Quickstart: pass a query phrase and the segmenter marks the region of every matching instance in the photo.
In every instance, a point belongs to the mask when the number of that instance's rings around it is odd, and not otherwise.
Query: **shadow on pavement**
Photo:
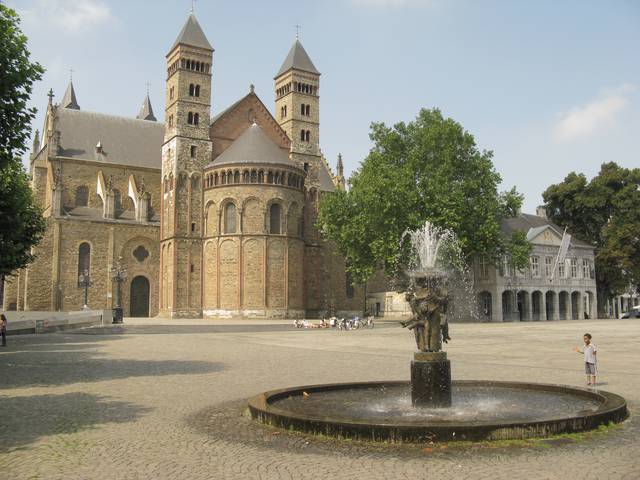
[[[105,397],[78,392],[55,395],[9,396],[0,396],[0,403],[2,410],[0,425],[0,452],[5,452],[30,445],[41,437],[60,434],[70,434],[102,424],[111,423],[124,423],[134,421],[140,416],[146,413],[151,409],[126,402],[109,400]]]

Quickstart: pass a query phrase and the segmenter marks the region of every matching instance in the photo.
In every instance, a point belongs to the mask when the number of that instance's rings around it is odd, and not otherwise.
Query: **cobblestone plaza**
[[[454,378],[545,382],[582,386],[584,381],[582,358],[570,350],[588,330],[599,349],[599,386],[627,398],[631,416],[622,426],[607,432],[576,438],[560,438],[547,443],[482,444],[443,448],[424,445],[418,447],[378,446],[291,435],[255,425],[244,414],[245,399],[260,392],[281,387],[318,383],[408,379],[414,341],[410,333],[391,323],[371,330],[344,332],[321,330],[294,330],[285,323],[258,324],[211,321],[166,322],[155,320],[128,321],[124,327],[105,327],[49,335],[9,337],[9,347],[0,351],[0,409],[0,479],[245,479],[355,478],[382,479],[467,478],[608,479],[640,479],[640,422],[636,417],[640,399],[637,339],[640,335],[640,323],[633,320],[579,321],[452,325],[453,342],[447,347]]]

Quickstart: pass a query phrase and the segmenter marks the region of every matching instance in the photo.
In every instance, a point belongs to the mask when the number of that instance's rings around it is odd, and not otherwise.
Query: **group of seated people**
[[[310,328],[315,329],[332,328],[336,328],[340,330],[348,330],[357,329],[361,327],[366,327],[373,328],[374,324],[374,319],[373,315],[368,315],[363,319],[358,316],[355,316],[351,318],[339,318],[333,315],[329,319],[323,318],[321,319],[320,323],[314,323],[306,319],[299,320],[295,319],[292,324],[296,328]]]

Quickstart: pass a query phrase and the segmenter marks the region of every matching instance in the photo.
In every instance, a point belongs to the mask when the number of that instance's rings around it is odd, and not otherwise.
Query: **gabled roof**
[[[144,100],[141,108],[136,118],[141,120],[158,121],[154,115],[150,101],[149,95],[147,94]]]
[[[276,164],[285,166],[298,168],[295,162],[290,159],[288,153],[277,145],[260,127],[257,123],[253,123],[221,154],[212,162],[208,165],[217,167],[223,165],[255,163],[258,164]]]
[[[300,42],[296,39],[276,76],[276,78],[288,71],[292,69],[295,69],[319,75],[321,74],[315,67],[309,56]]]
[[[58,108],[56,112],[57,121],[56,128],[60,133],[59,149],[56,155],[72,158],[115,164],[161,169],[161,150],[164,139],[164,124],[160,123],[72,109]],[[96,152],[96,146],[100,142],[102,153]]]
[[[501,230],[505,235],[510,237],[513,232],[520,231],[526,234],[528,240],[532,240],[545,230],[550,228],[558,237],[562,237],[564,229],[552,222],[548,219],[537,215],[525,214],[521,214],[515,217],[503,219],[501,225]],[[572,246],[586,247],[593,248],[593,246],[572,236],[571,241]]]
[[[191,13],[170,50],[171,52],[180,44],[182,44],[194,47],[205,49],[212,51],[214,50],[213,48],[207,39],[194,14]]]
[[[62,107],[69,109],[81,110],[77,101],[72,81],[70,81],[63,98],[61,102]]]

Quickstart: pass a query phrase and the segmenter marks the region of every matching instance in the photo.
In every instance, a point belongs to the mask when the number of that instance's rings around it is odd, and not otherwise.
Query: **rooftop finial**
[[[69,78],[71,82],[73,79],[73,73],[74,71],[71,67],[69,70],[70,77]]]
[[[255,88],[254,84],[250,84],[250,93],[254,93],[255,92]]]
[[[296,30],[296,40],[300,39],[299,38],[300,29],[302,28],[301,25],[297,24],[294,25],[294,26]]]
[[[148,82],[146,82],[146,92],[147,96],[149,95],[149,91],[150,83]]]
[[[53,90],[51,87],[47,95],[49,99],[49,105],[52,105],[54,96]]]
[[[191,8],[190,13],[193,14],[194,14],[195,8],[195,1],[197,0],[191,0]]]

